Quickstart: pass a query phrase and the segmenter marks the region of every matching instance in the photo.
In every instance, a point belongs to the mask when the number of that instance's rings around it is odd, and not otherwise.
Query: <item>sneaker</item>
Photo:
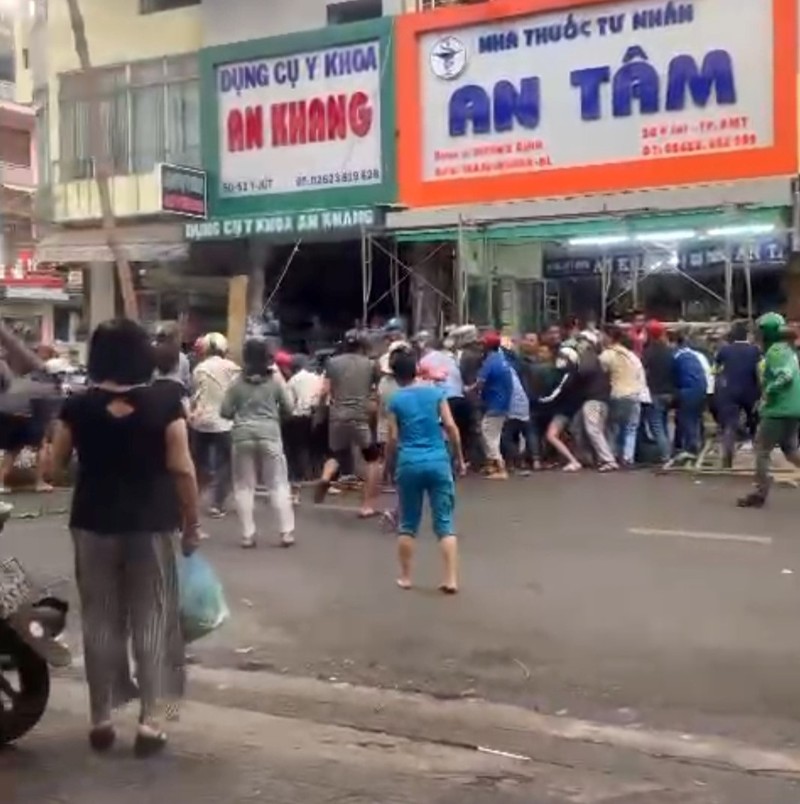
[[[225,517],[227,513],[224,509],[215,506],[208,509],[208,516],[213,519],[220,519]]]
[[[280,542],[282,547],[287,548],[291,547],[295,545],[295,537],[293,533],[286,533],[281,535],[281,539]]]
[[[256,548],[257,544],[255,535],[248,537],[244,537],[241,542],[242,549],[251,549]]]

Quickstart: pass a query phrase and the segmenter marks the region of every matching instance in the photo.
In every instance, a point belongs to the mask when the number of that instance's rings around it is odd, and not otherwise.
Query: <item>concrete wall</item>
[[[204,32],[204,44],[210,46],[237,42],[327,27],[327,0],[289,0],[283,3],[276,0],[203,0],[201,7]],[[414,0],[383,0],[383,16],[401,14],[408,5],[409,10],[415,7]]]

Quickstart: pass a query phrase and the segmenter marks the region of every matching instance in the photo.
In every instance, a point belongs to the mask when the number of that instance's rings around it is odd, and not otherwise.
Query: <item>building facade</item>
[[[466,303],[473,318],[514,328],[542,325],[542,317],[575,315],[585,319],[616,317],[635,305],[667,318],[699,319],[757,313],[759,305],[799,307],[794,271],[786,272],[795,246],[797,152],[797,0],[737,0],[735,18],[726,0],[586,2],[568,5],[557,0],[523,0],[518,3],[453,7],[400,18],[397,27],[397,99],[402,112],[398,146],[400,201],[408,209],[389,215],[389,224],[401,239],[458,240]]]
[[[98,0],[80,0],[93,70],[90,78],[80,69],[66,3],[35,0],[31,17],[22,27],[17,59],[37,115],[39,182],[36,209],[41,226],[37,252],[39,261],[89,270],[93,322],[114,310],[114,281],[110,254],[101,224],[91,114],[93,100],[100,106],[102,150],[111,174],[110,195],[122,245],[135,270],[140,309],[145,320],[197,315],[196,328],[223,328],[229,312],[229,287],[237,298],[255,293],[253,284],[236,278],[254,261],[263,263],[286,238],[232,236],[231,221],[276,215],[269,228],[306,209],[337,213],[316,221],[323,228],[361,230],[378,202],[393,200],[394,165],[384,165],[384,143],[394,144],[394,98],[388,95],[384,104],[370,94],[393,86],[387,15],[405,10],[402,0],[348,0],[336,4],[309,0],[279,6],[244,0],[121,0],[112,4]],[[235,95],[216,92],[221,65],[230,59],[244,69],[253,61],[317,55],[353,45],[354,69],[372,71],[352,79],[364,79],[369,102],[361,109],[347,107],[347,125],[358,116],[371,130],[358,138],[360,154],[369,142],[364,164],[343,173],[359,174],[342,195],[328,185],[328,171],[320,162],[308,175],[308,186],[296,193],[298,157],[288,144],[269,172],[283,171],[273,187],[247,191],[231,190],[239,176],[271,152],[233,152],[218,131],[218,119]],[[305,153],[332,154],[346,166],[356,162],[350,140],[321,147],[307,146]],[[194,209],[200,197],[205,202],[205,176],[191,174],[192,167],[208,170],[209,209]],[[172,181],[194,186],[177,194],[164,185],[164,164]],[[375,44],[367,59],[379,59],[374,69],[361,61],[360,43]],[[220,237],[214,236],[214,225],[226,220]],[[209,213],[206,227],[194,224]],[[293,89],[284,100],[289,104],[297,94]],[[177,207],[166,202],[181,197]],[[282,180],[285,191],[275,192]]]
[[[169,266],[181,272],[189,255],[179,215],[165,208],[162,164],[191,168],[200,164],[198,51],[202,43],[199,5],[177,0],[121,0],[112,4],[95,0],[81,0],[92,72],[83,71],[76,51],[67,3],[37,0],[21,28],[18,56],[28,67],[18,71],[18,81],[28,87],[30,101],[36,111],[39,185],[36,201],[38,262],[87,272],[93,322],[115,312],[115,285],[111,254],[101,224],[101,207],[95,175],[95,153],[101,153],[110,173],[109,194],[118,225],[118,237],[134,269],[143,317],[159,319],[162,301],[169,306],[168,317],[175,317],[185,294],[171,292],[172,286],[151,288],[163,276],[170,277]],[[91,111],[93,101],[99,110],[100,124],[93,130]]]
[[[133,266],[145,320],[196,316],[195,328],[223,328],[229,321],[238,340],[245,321],[281,301],[280,318],[308,318],[305,294],[361,323],[404,304],[424,327],[452,318],[521,329],[569,315],[606,320],[636,306],[666,318],[699,319],[754,314],[763,306],[779,306],[800,318],[800,285],[795,277],[798,150],[798,0],[738,0],[735,19],[726,0],[584,0],[568,7],[560,0],[441,4],[424,0],[303,0],[279,6],[251,0],[123,0],[81,0],[93,70],[88,79],[76,56],[67,4],[36,0],[17,47],[19,83],[29,86],[37,121],[39,260],[90,271],[94,321],[113,310],[114,286],[96,183],[91,107],[99,106],[101,140],[121,242]]]

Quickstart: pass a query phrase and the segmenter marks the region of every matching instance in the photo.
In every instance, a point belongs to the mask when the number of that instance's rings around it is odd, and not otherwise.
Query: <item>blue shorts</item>
[[[427,463],[416,463],[398,467],[396,479],[399,498],[399,514],[398,535],[416,536],[421,523],[424,498],[426,491],[429,498],[434,532],[439,539],[455,534],[454,516],[455,490],[452,469],[449,463],[439,461]]]

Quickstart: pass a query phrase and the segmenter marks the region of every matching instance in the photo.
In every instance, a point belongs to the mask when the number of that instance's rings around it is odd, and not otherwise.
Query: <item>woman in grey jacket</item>
[[[285,548],[294,544],[295,519],[288,476],[287,464],[281,436],[281,418],[291,415],[291,400],[284,380],[275,366],[266,342],[261,339],[250,339],[244,343],[243,358],[244,368],[241,375],[228,390],[221,408],[221,416],[234,422],[231,430],[234,497],[242,529],[242,547],[249,548],[256,547],[256,530],[254,518],[255,491],[259,470],[278,520],[281,543]]]

